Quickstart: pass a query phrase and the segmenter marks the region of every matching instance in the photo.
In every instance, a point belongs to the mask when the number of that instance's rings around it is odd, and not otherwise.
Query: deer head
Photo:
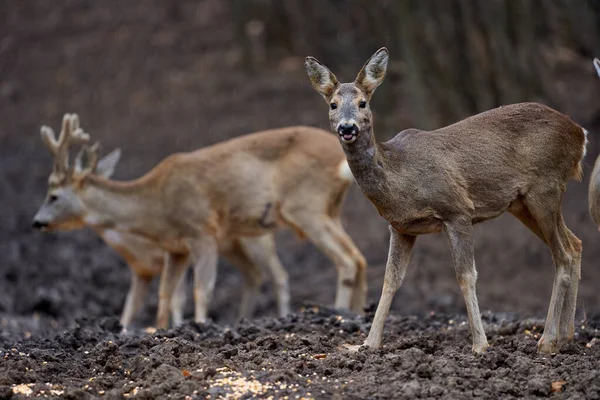
[[[377,87],[384,81],[389,55],[387,48],[381,48],[368,60],[352,83],[339,83],[336,77],[328,68],[313,57],[307,57],[305,65],[312,85],[317,92],[321,94],[329,105],[329,117],[332,130],[338,133],[341,142],[348,144],[354,143],[363,132],[370,132],[372,125],[372,115],[369,104],[372,95]]]
[[[120,150],[116,149],[98,162],[98,154],[99,142],[89,147],[87,144],[91,137],[80,128],[79,117],[75,114],[65,114],[63,118],[62,127],[58,140],[50,127],[45,126],[41,127],[41,135],[44,142],[54,155],[54,167],[48,179],[48,191],[44,202],[34,217],[33,227],[42,230],[65,230],[82,228],[85,209],[79,195],[90,175],[94,174],[108,178],[112,175],[120,157]],[[70,168],[69,159],[69,147],[76,144],[84,144],[75,159],[74,165]]]

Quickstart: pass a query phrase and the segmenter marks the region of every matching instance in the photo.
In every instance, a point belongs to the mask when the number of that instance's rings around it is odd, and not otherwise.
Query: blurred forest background
[[[216,0],[184,1],[0,0],[0,222],[0,311],[4,324],[32,323],[48,317],[63,325],[77,317],[117,315],[121,310],[129,280],[125,264],[91,232],[41,234],[30,229],[32,217],[43,200],[52,161],[38,135],[40,124],[58,126],[64,112],[79,112],[84,128],[102,143],[105,153],[118,146],[125,150],[116,177],[121,180],[140,176],[169,153],[191,150],[257,130],[300,124],[328,127],[326,105],[310,86],[303,67],[305,55],[312,55],[328,65],[342,81],[351,81],[368,57],[382,45],[391,49],[388,77],[373,99],[377,135],[383,140],[408,127],[434,129],[495,106],[523,101],[539,101],[566,113],[592,132],[586,165],[587,176],[600,148],[600,83],[592,67],[592,58],[600,55],[600,1],[594,0],[355,0]],[[554,273],[548,249],[510,215],[476,227],[476,257],[480,274],[478,291],[482,308],[545,316]],[[396,297],[394,310],[403,313],[438,311],[461,312],[464,308],[443,236],[420,237],[405,284]],[[290,273],[294,305],[304,301],[333,302],[335,268],[309,244],[283,233],[279,238],[281,258]],[[570,184],[564,206],[566,222],[584,242],[584,260],[578,317],[599,312],[600,236],[587,214],[587,177],[584,184]],[[369,261],[370,302],[378,301],[387,252],[387,226],[355,186],[344,208],[344,224]],[[230,321],[237,309],[240,276],[225,265],[221,269],[211,316],[220,321]],[[273,314],[274,300],[267,285],[258,313]],[[151,325],[157,301],[154,295],[141,321]]]

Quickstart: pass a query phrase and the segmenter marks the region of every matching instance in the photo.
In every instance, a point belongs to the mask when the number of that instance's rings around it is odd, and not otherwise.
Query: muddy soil
[[[527,398],[548,397],[561,394],[570,399],[600,399],[600,372],[597,367],[600,361],[599,320],[589,321],[584,325],[577,326],[575,342],[564,346],[560,354],[543,356],[536,353],[536,341],[542,328],[542,320],[520,319],[514,315],[486,314],[484,320],[491,346],[485,354],[477,356],[470,353],[468,325],[462,316],[432,314],[423,318],[394,316],[388,321],[384,347],[379,350],[361,348],[356,354],[345,350],[344,343],[361,343],[370,325],[371,313],[364,318],[340,315],[326,308],[308,307],[299,313],[282,319],[263,318],[230,327],[212,324],[187,324],[173,330],[150,333],[138,332],[121,334],[116,318],[78,321],[75,326],[50,339],[28,339],[12,345],[9,340],[0,344],[0,398],[55,397],[71,399],[83,399],[96,397],[149,399],[154,398],[197,399],[238,398],[336,398],[340,399],[385,398]]]
[[[560,355],[543,357],[535,354],[535,340],[540,333],[550,296],[554,270],[548,248],[515,219],[506,215],[476,227],[476,259],[479,271],[478,294],[492,348],[485,356],[471,356],[463,300],[454,276],[446,239],[440,235],[419,237],[404,285],[394,299],[383,350],[348,353],[339,346],[363,341],[372,317],[340,316],[326,308],[333,302],[336,272],[330,261],[309,244],[286,232],[278,235],[278,252],[290,275],[292,305],[297,314],[277,320],[272,288],[266,282],[256,313],[258,319],[234,325],[242,277],[222,262],[208,325],[192,324],[165,332],[147,333],[144,329],[155,322],[156,282],[133,331],[122,335],[117,322],[130,280],[126,264],[93,234],[86,231],[43,234],[30,229],[32,217],[43,200],[52,160],[39,138],[39,125],[48,124],[57,127],[64,112],[79,112],[84,128],[102,143],[105,152],[121,146],[124,155],[115,175],[117,179],[137,178],[169,153],[194,149],[256,130],[300,124],[328,127],[326,106],[310,86],[302,66],[304,53],[277,59],[256,73],[244,70],[241,44],[236,42],[229,3],[221,0],[181,1],[176,8],[155,0],[127,6],[116,0],[99,1],[3,2],[0,14],[0,307],[0,398],[17,393],[64,398],[108,397],[165,398],[237,396],[248,398],[250,389],[261,393],[257,397],[299,396],[320,398],[509,397],[552,396],[552,383],[570,397],[599,398],[599,347],[600,301],[599,235],[587,212],[587,179],[600,147],[600,107],[596,77],[580,75],[568,79],[590,80],[589,84],[572,85],[562,74],[555,79],[564,88],[584,87],[580,93],[566,93],[562,110],[571,109],[570,98],[585,99],[587,109],[571,116],[591,131],[583,183],[569,182],[563,209],[566,223],[583,242],[584,247],[575,344],[567,346]],[[388,227],[356,187],[352,187],[343,211],[343,224],[368,260],[370,313],[379,298],[387,253]],[[415,126],[403,106],[412,96],[402,79],[396,79],[397,86],[377,89],[383,102],[386,90],[398,91],[397,116],[378,115],[375,103],[375,120],[390,119],[397,130]],[[193,311],[188,301],[185,316],[190,317]],[[587,66],[587,59],[573,61]]]

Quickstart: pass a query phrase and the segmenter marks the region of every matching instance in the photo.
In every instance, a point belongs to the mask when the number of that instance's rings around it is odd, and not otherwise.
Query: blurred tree
[[[392,53],[393,62],[390,69],[391,80],[405,91],[411,105],[411,113],[416,124],[423,128],[433,128],[499,105],[529,100],[540,101],[559,108],[565,103],[564,93],[553,87],[554,77],[563,67],[582,72],[592,56],[600,54],[600,0],[449,0],[445,1],[427,0],[325,0],[315,1],[293,0],[232,0],[240,27],[255,19],[264,22],[265,32],[266,56],[272,60],[285,56],[310,54],[326,61],[329,66],[347,78],[379,47],[387,46]],[[397,90],[387,92],[377,101],[377,110],[388,116],[395,107]],[[389,118],[379,123],[386,125],[397,122]],[[247,43],[247,32],[241,40]]]

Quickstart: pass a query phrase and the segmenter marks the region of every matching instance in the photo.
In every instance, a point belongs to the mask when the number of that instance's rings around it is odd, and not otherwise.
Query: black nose
[[[354,124],[340,124],[338,127],[338,133],[342,135],[347,134],[354,134],[358,131],[358,127]]]
[[[36,229],[40,229],[44,228],[48,226],[48,223],[39,221],[38,220],[34,220],[32,224],[32,227]]]

